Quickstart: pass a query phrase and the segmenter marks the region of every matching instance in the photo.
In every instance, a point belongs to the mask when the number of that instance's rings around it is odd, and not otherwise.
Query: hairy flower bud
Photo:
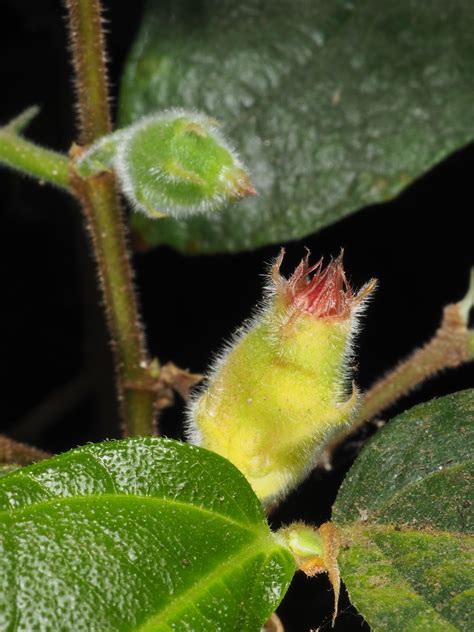
[[[284,495],[300,481],[312,467],[316,457],[334,431],[349,423],[357,404],[357,391],[350,383],[351,340],[357,328],[357,317],[376,282],[372,281],[354,295],[344,274],[341,256],[323,269],[322,260],[310,267],[307,256],[288,280],[280,275],[283,250],[271,269],[269,290],[264,305],[255,318],[248,323],[218,360],[209,376],[207,386],[193,402],[189,414],[189,436],[191,441],[216,452],[229,459],[243,472],[262,501],[268,504]]]
[[[114,168],[123,191],[133,206],[150,217],[159,217],[166,215],[181,217],[196,213],[215,211],[230,202],[255,194],[246,171],[236,154],[219,131],[219,124],[213,119],[201,114],[175,109],[147,117],[135,124],[99,140],[81,157],[77,164],[78,172],[83,178],[108,168]]]

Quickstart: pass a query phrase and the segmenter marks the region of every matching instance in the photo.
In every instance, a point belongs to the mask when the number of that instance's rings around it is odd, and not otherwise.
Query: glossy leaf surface
[[[89,445],[9,474],[0,480],[0,547],[2,563],[0,570],[0,630],[31,630],[48,629],[100,631],[239,630],[257,631],[282,598],[295,570],[294,558],[273,539],[259,503],[245,479],[231,464],[211,452],[170,440],[148,438]]]
[[[347,545],[340,555],[341,574],[354,604],[369,623],[373,631],[407,630],[411,632],[458,631],[469,632],[474,618],[474,596],[472,591],[474,567],[473,518],[473,485],[474,391],[465,391],[418,406],[392,420],[368,445],[354,464],[342,486],[334,508],[333,519],[343,530]]]
[[[471,68],[474,55],[474,4],[465,0],[421,2],[409,0],[388,0],[381,5],[377,0],[343,1],[323,0],[278,0],[269,4],[258,0],[205,0],[201,2],[149,0],[142,27],[127,64],[121,90],[120,122],[123,126],[150,112],[171,107],[196,108],[223,121],[225,132],[238,149],[260,196],[228,207],[220,215],[154,222],[134,215],[133,223],[146,245],[167,243],[187,252],[235,251],[302,237],[326,226],[366,205],[390,199],[441,159],[473,138],[472,105],[474,98],[474,75]]]

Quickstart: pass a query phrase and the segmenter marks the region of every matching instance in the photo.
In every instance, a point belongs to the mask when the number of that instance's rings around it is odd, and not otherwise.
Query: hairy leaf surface
[[[474,4],[465,0],[418,2],[411,0],[358,0],[277,0],[271,3],[258,0],[204,0],[200,2],[149,0],[141,29],[125,69],[120,99],[120,121],[123,126],[152,111],[177,106],[201,110],[223,122],[226,135],[234,142],[248,168],[259,197],[228,206],[222,212],[181,220],[152,221],[135,213],[132,222],[146,245],[167,243],[187,252],[235,251],[302,237],[326,226],[366,205],[390,199],[441,159],[473,138],[472,124],[474,37]]]
[[[256,631],[280,602],[295,570],[295,564],[290,554],[274,541],[259,502],[243,476],[226,460],[208,451],[170,440],[148,438],[89,445],[9,474],[0,480],[0,630],[32,630],[49,629],[98,631],[241,630]]]
[[[346,543],[340,557],[341,572],[353,602],[375,631],[407,630],[414,632],[449,631],[471,631],[474,618],[474,598],[473,487],[474,391],[470,390],[422,404],[395,418],[371,441],[354,464],[342,486],[334,508],[333,519],[343,530]]]

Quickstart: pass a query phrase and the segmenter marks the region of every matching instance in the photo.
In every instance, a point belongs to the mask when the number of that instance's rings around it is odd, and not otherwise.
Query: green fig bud
[[[350,393],[350,384],[352,340],[365,299],[375,285],[373,280],[354,296],[346,279],[340,258],[330,263],[326,269],[322,269],[322,260],[310,267],[307,256],[288,280],[279,275],[282,253],[272,268],[268,297],[258,315],[244,327],[218,361],[209,376],[206,387],[193,402],[190,409],[188,433],[191,441],[220,454],[235,464],[248,479],[257,495],[266,504],[271,504],[297,485],[313,466],[317,455],[335,432],[348,425],[356,410],[359,395],[353,385]]]
[[[151,217],[161,217],[165,215],[181,217],[196,213],[215,211],[229,202],[235,201],[255,193],[248,176],[236,153],[222,136],[217,122],[206,115],[175,109],[147,117],[131,126],[99,140],[81,157],[77,164],[78,173],[85,177],[102,170],[114,168],[122,189],[134,208]]]

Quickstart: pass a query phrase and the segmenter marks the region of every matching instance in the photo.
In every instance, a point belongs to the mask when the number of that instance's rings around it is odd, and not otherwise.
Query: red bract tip
[[[242,181],[237,191],[237,196],[241,198],[257,196],[258,194],[251,182],[249,178],[246,176],[242,178]]]
[[[235,199],[240,199],[244,198],[258,195],[257,191],[256,191],[251,182],[249,177],[243,169],[239,169],[236,175],[235,175],[229,180],[232,184],[232,193]]]
[[[299,312],[305,312],[317,318],[326,318],[345,319],[350,316],[352,308],[359,303],[373,289],[375,282],[369,284],[358,295],[354,296],[344,271],[342,260],[342,253],[324,269],[322,257],[315,265],[309,266],[309,254],[302,260],[288,281],[280,276],[279,271],[284,254],[282,250],[275,264],[272,275],[273,280],[280,295],[284,296],[289,305]]]
[[[286,294],[288,300],[298,309],[308,313],[317,318],[349,318],[352,302],[352,292],[344,272],[341,255],[335,260],[331,261],[327,267],[323,269],[323,262],[322,258],[314,266],[309,266],[309,259],[308,255],[301,262],[287,283]]]

